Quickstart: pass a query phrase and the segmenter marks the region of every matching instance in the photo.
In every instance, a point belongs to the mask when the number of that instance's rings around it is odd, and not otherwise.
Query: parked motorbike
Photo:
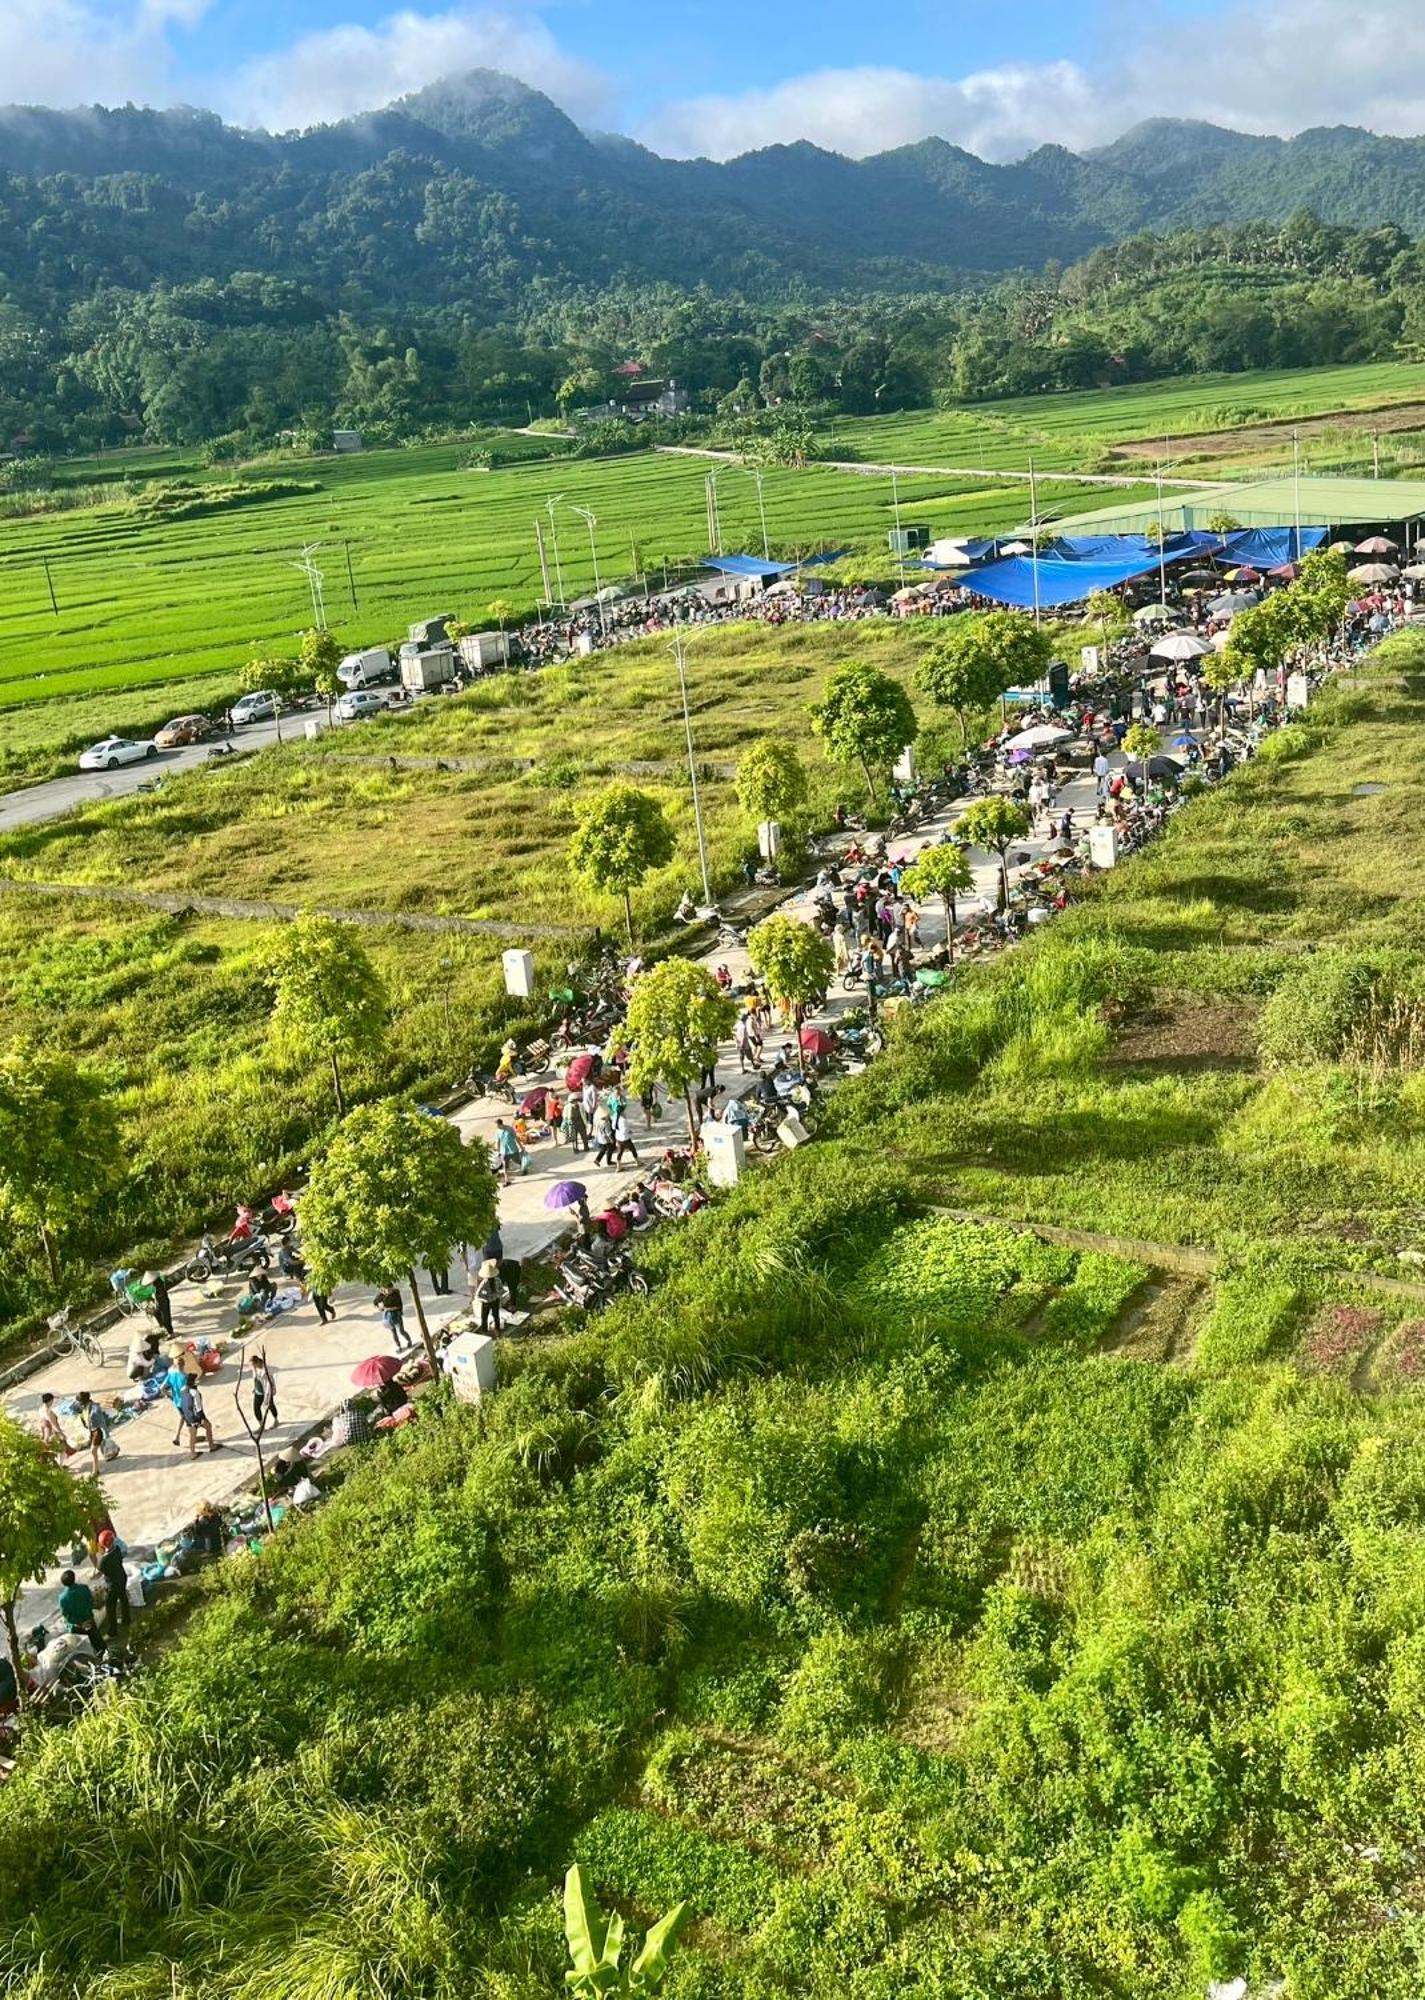
[[[209,1233],[204,1233],[199,1252],[187,1266],[186,1275],[190,1282],[202,1284],[218,1274],[225,1277],[238,1273],[245,1274],[260,1266],[264,1271],[270,1266],[270,1256],[266,1237],[259,1232],[242,1239],[225,1238],[219,1241]]]

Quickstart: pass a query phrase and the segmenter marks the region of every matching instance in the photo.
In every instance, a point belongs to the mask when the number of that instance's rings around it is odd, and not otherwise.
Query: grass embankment
[[[1337,967],[1405,952],[1401,1006],[1415,1004],[1414,955],[1425,949],[1425,837],[1416,808],[1425,700],[1385,688],[1340,698],[1274,739],[1225,792],[1187,808],[1145,858],[1094,883],[1082,905],[1056,930],[1052,951],[1017,955],[992,974],[990,1000],[970,991],[924,1017],[862,1089],[895,1122],[897,1154],[943,1196],[968,1207],[1171,1241],[1220,1243],[1260,1236],[1344,1238],[1390,1267],[1396,1249],[1419,1234],[1425,1134],[1421,1091],[1399,1059],[1405,1029],[1389,1016],[1394,990],[1353,1016],[1348,972],[1344,1016],[1328,1008],[1308,1066],[1266,1059],[1257,1028],[1264,1009],[1310,1012]],[[1062,997],[1045,1003],[1035,982],[1079,946],[1118,952],[1145,1004],[1121,1033]],[[948,1064],[965,1086],[947,1102],[939,1085]],[[1374,1036],[1366,1058],[1352,1036]]]
[[[0,1968],[25,2000],[370,1996],[538,2000],[561,1990],[557,1878],[578,1856],[604,1896],[640,1922],[687,1896],[698,1920],[668,1989],[675,2000],[912,1995],[922,2000],[1184,2000],[1233,1977],[1304,2000],[1413,2000],[1419,1985],[1425,1474],[1419,1427],[1425,1329],[1411,1302],[1371,1300],[1340,1267],[1371,1251],[1379,1189],[1411,1180],[1412,1015],[1421,987],[1412,833],[1350,790],[1358,772],[1410,771],[1417,706],[1389,689],[1312,726],[1178,821],[1160,852],[1127,865],[1084,910],[926,1012],[837,1104],[831,1135],[642,1249],[655,1289],[560,1342],[505,1352],[502,1391],[478,1410],[434,1414],[355,1471],[325,1510],[214,1580],[214,1600],[151,1680],[49,1744],[0,1796]],[[1090,1133],[1077,1216],[1105,1228],[1128,1220],[1124,1152],[1168,1235],[1196,1197],[1203,1232],[1273,1238],[1234,1257],[1218,1287],[917,1213],[926,1196],[964,1187],[940,1156],[970,1115],[999,1199],[1044,1179],[1022,1136],[1032,1125],[1045,1158],[1078,1117]],[[1284,1116],[1212,1121],[1218,1043],[1183,1045],[1185,1012],[1231,1005],[1243,1088],[1300,1105],[1293,1242],[1255,1164],[1285,1152]],[[1338,1177],[1311,1107],[1375,1090],[1399,1159]],[[1142,1092],[1190,1094],[1146,1116]],[[1226,912],[1205,932],[1206,882]]]

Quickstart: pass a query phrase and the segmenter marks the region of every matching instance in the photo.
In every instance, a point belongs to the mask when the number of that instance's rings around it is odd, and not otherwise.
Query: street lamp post
[[[597,518],[593,511],[570,503],[573,511],[584,519],[588,527],[592,560],[595,600],[598,610],[601,636],[607,637],[605,609],[600,593],[601,588],[597,554],[596,534]]]
[[[685,669],[685,643],[680,635],[670,649],[677,665],[684,723],[691,792],[705,901],[705,906],[711,907],[713,902],[698,784]]]
[[[556,585],[558,593],[558,599],[561,610],[567,608],[563,581],[557,532],[556,509],[559,503],[563,501],[563,493],[549,498],[546,503],[550,521],[552,552],[554,560]]]

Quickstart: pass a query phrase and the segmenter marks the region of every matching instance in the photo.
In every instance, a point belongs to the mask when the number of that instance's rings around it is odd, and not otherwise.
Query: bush
[[[1281,1279],[1264,1279],[1250,1272],[1220,1279],[1212,1308],[1197,1340],[1196,1359],[1199,1367],[1214,1371],[1258,1364],[1284,1348],[1300,1317],[1303,1296],[1293,1284]]]

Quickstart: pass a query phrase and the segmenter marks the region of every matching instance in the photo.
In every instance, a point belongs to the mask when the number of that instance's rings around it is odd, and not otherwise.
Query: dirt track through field
[[[1344,409],[1299,419],[1284,418],[1240,427],[1168,437],[1174,457],[1240,456],[1277,445],[1288,446],[1294,433],[1303,441],[1346,425],[1367,435],[1425,429],[1425,402],[1414,402],[1373,409]],[[1163,456],[1162,440],[1131,440],[1116,443],[1110,448],[1113,459],[1154,463]]]

